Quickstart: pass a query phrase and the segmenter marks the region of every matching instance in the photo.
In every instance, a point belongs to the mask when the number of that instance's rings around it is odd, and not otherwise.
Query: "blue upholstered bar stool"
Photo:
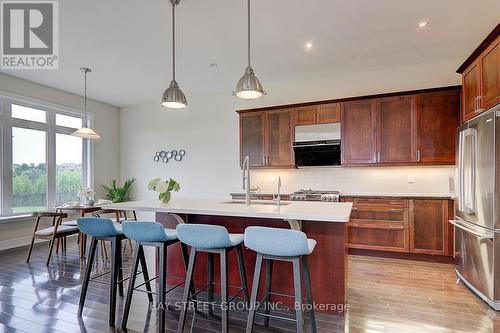
[[[220,278],[221,301],[222,333],[228,333],[228,304],[238,295],[243,292],[245,303],[249,300],[247,283],[244,265],[242,248],[243,234],[229,234],[226,228],[222,226],[199,224],[177,224],[177,236],[181,242],[191,247],[187,272],[186,281],[192,281],[195,262],[198,252],[204,252],[208,253],[208,283],[203,289],[208,288],[208,304],[213,305],[213,289],[214,283],[213,278],[214,274],[213,270],[214,266],[214,254],[220,254]],[[236,251],[241,283],[241,287],[237,294],[228,301],[228,273],[227,258],[228,252],[234,248]],[[182,333],[184,329],[186,317],[186,313],[189,300],[188,289],[185,287],[183,297],[180,317],[178,327],[178,333]],[[209,314],[212,314],[212,310],[209,310]]]
[[[89,284],[91,280],[91,274],[98,242],[101,241],[107,241],[111,242],[112,255],[111,256],[111,271],[97,275],[93,278],[98,278],[108,273],[111,273],[110,288],[109,326],[114,326],[115,322],[117,287],[119,295],[123,297],[123,281],[121,248],[122,240],[126,239],[120,224],[115,222],[108,218],[88,217],[84,217],[77,220],[78,227],[82,233],[91,237],[91,243],[82,285],[78,311],[78,316],[81,317],[83,310]],[[147,268],[145,265],[145,260],[141,260],[144,264],[142,270],[146,280],[150,280],[147,277]],[[148,291],[152,290],[147,285]]]
[[[297,332],[304,332],[303,314],[302,309],[301,278],[301,264],[304,277],[307,302],[311,309],[310,313],[313,331],[316,332],[316,326],[310,276],[307,260],[307,256],[312,253],[316,245],[316,241],[312,239],[308,239],[305,233],[295,230],[265,227],[249,227],[245,229],[244,238],[244,243],[247,248],[257,252],[257,256],[252,287],[252,293],[250,303],[251,305],[247,321],[246,333],[252,332],[256,310],[257,298],[263,259],[266,260],[266,277],[264,301],[266,305],[266,309],[264,313],[257,313],[265,316],[264,326],[268,326],[270,316],[268,303],[271,295],[276,294],[271,291],[272,271],[272,261],[285,261],[293,263],[294,292],[296,315]],[[273,315],[273,319],[281,317]]]
[[[135,241],[136,245],[134,251],[131,275],[128,288],[121,327],[125,330],[129,316],[130,309],[134,290],[138,290],[143,284],[135,286],[135,278],[137,273],[139,262],[144,259],[144,246],[151,246],[158,249],[158,257],[159,285],[157,291],[157,303],[163,305],[158,307],[159,332],[165,332],[165,308],[166,294],[184,283],[184,281],[166,291],[167,281],[167,250],[168,246],[179,242],[175,229],[170,229],[164,228],[159,222],[129,221],[122,221],[123,233],[130,239]],[[182,253],[186,269],[188,262],[188,253],[186,245],[181,244]],[[155,277],[150,280],[144,275],[145,284],[147,284],[158,277]],[[148,292],[149,302],[153,302],[151,292]],[[191,287],[192,295],[194,295],[194,284],[191,283]]]

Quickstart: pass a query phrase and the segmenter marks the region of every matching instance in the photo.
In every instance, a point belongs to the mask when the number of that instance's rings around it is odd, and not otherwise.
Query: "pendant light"
[[[87,109],[87,74],[92,71],[91,70],[91,69],[83,67],[79,68],[84,74],[84,116],[83,127],[72,133],[73,136],[82,137],[80,138],[95,140],[100,139],[100,136],[93,130],[88,126]]]
[[[240,98],[245,99],[255,99],[259,98],[264,94],[266,94],[261,83],[254,73],[252,66],[251,68],[250,55],[251,48],[250,37],[250,0],[247,0],[247,29],[248,27],[247,35],[248,41],[247,50],[248,64],[244,74],[239,80],[236,86],[236,88],[233,94]]]
[[[162,97],[161,106],[168,108],[177,109],[185,108],[187,105],[187,101],[185,96],[175,79],[175,8],[180,2],[180,0],[170,0],[172,7],[172,56],[173,74],[173,78],[171,82],[169,87],[165,90]]]

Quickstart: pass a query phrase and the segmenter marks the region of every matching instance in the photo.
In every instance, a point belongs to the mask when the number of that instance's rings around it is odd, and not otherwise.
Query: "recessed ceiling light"
[[[311,50],[313,47],[313,43],[310,41],[309,41],[305,43],[305,49],[307,50]]]
[[[421,30],[426,28],[429,24],[429,21],[427,20],[423,20],[425,21],[420,21],[417,25],[417,30]]]
[[[210,63],[209,66],[212,67],[216,67],[219,65],[216,63]]]

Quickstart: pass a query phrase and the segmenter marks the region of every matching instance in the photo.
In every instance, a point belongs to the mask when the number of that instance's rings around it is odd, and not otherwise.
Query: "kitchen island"
[[[270,201],[254,201],[248,206],[241,202],[232,200],[182,199],[174,198],[170,203],[164,204],[156,200],[134,201],[107,205],[106,208],[113,209],[142,211],[155,213],[157,221],[170,228],[175,228],[177,223],[199,223],[221,225],[227,228],[230,233],[243,233],[247,226],[266,226],[302,230],[310,238],[317,240],[317,245],[314,251],[309,257],[309,262],[314,300],[317,305],[317,311],[332,313],[343,313],[345,306],[345,299],[347,264],[347,227],[353,203],[309,202],[281,202],[280,207]],[[277,261],[273,267],[273,278],[272,285],[273,291],[280,293],[293,294],[292,266],[287,263]],[[184,276],[184,265],[178,244],[169,247],[168,260],[169,275]],[[200,255],[197,259],[194,279],[197,288],[204,286],[207,280],[207,256]],[[256,253],[245,249],[244,254],[247,277],[252,282]],[[229,256],[229,285],[239,285],[239,276],[235,257]],[[273,299],[291,305],[290,300],[278,297]]]

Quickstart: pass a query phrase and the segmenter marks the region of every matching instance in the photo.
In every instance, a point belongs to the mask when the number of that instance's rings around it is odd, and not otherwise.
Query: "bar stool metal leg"
[[[167,243],[162,243],[159,247],[159,278],[158,301],[158,307],[159,311],[158,316],[158,322],[159,332],[165,332],[165,313],[166,297],[165,293],[166,283],[166,278],[167,256]],[[188,290],[190,289],[186,288]]]
[[[118,275],[118,295],[123,298],[124,294],[123,273],[122,253],[121,242],[121,241],[118,240],[118,248],[117,255]]]
[[[246,333],[252,333],[253,327],[255,316],[257,300],[258,291],[262,266],[262,262],[263,258],[262,254],[257,253],[257,255],[254,274],[252,286],[252,291],[250,301],[249,311],[248,316],[246,329]]]
[[[177,332],[182,333],[184,329],[187,309],[188,305],[188,300],[190,289],[185,287],[184,290],[181,307],[181,311],[179,319],[178,328]],[[196,248],[191,248],[191,250],[186,276],[186,285],[191,284],[193,276],[194,266],[197,252]]]
[[[293,267],[294,283],[295,305],[296,315],[297,333],[303,333],[303,314],[302,307],[301,284],[300,261],[299,257],[293,259]]]
[[[147,296],[148,294],[148,300],[149,302],[153,302],[153,297],[151,293],[152,291],[149,274],[145,257],[143,246],[137,243],[137,247],[139,247],[139,259],[143,276],[145,283],[146,290],[148,291]]]
[[[228,302],[228,283],[227,260],[227,250],[223,248],[220,252],[220,265],[221,295],[221,306],[222,328],[222,333],[228,333],[228,308],[229,307]]]
[[[236,247],[237,255],[237,260],[239,269],[240,279],[243,290],[244,297],[244,301],[248,304],[250,299],[248,291],[248,287],[246,273],[243,255],[242,245],[241,244]]]
[[[140,252],[141,245],[137,244],[137,245],[134,249],[133,260],[130,278],[129,283],[123,315],[121,327],[125,330],[128,320],[130,309],[132,299],[132,295],[135,285],[136,277],[138,268]]]
[[[86,296],[90,279],[93,263],[95,256],[97,245],[97,240],[94,238],[92,238],[90,249],[89,257],[88,258],[84,275],[79,303],[78,313],[78,317],[81,317],[82,315],[83,310]]]
[[[115,322],[117,287],[119,272],[119,251],[121,251],[121,241],[116,238],[111,240],[112,249],[111,272],[111,286],[110,297],[109,320],[109,325],[114,327]]]
[[[213,286],[214,280],[214,254],[212,253],[207,253],[208,255],[208,262],[207,260],[208,266],[207,268],[208,272],[208,284],[207,293],[208,297],[207,298],[208,302],[212,304],[214,300],[214,284]],[[214,306],[210,305],[209,306],[208,312],[209,316],[213,316],[213,307]]]
[[[189,255],[187,247],[187,245],[183,243],[179,243],[181,244],[181,249],[184,261],[186,272],[187,272],[188,265],[189,261]],[[196,290],[195,292],[194,282],[192,280],[190,284],[189,284],[191,292],[192,297],[195,301],[196,299],[195,294]]]
[[[266,259],[266,271],[265,290],[265,294],[264,303],[266,307],[265,310],[265,314],[269,316],[270,310],[270,295],[272,283],[272,273],[273,261],[269,259]],[[269,326],[269,317],[265,315],[264,320],[264,326],[267,327]]]
[[[306,293],[307,302],[311,308],[310,313],[311,321],[312,325],[313,333],[317,332],[316,326],[315,313],[314,304],[312,296],[312,289],[311,285],[310,274],[308,265],[307,258],[308,257],[304,256],[302,258],[302,267],[304,274],[304,278]]]

